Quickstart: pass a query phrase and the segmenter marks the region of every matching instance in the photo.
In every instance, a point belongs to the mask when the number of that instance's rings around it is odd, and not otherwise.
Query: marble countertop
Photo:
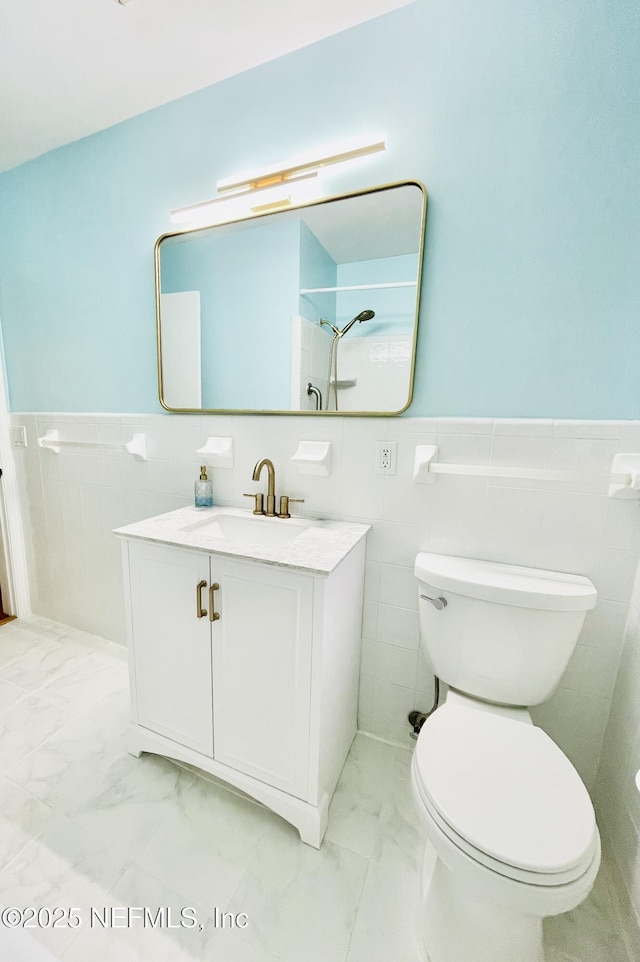
[[[287,519],[271,519],[253,516],[249,511],[228,507],[217,507],[205,509],[190,506],[114,529],[114,533],[121,537],[165,544],[291,568],[318,574],[330,574],[365,535],[371,526],[365,524],[327,520],[317,520],[298,517]],[[216,536],[214,522],[220,519],[224,525],[225,518],[229,520],[232,527],[237,519],[244,525],[268,526],[274,534],[276,541],[284,534],[294,530],[300,532],[285,543],[263,543],[258,539],[251,541],[244,537]]]

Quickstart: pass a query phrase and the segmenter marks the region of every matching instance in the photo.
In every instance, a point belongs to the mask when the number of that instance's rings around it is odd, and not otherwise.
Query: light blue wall
[[[277,410],[289,408],[291,392],[291,360],[290,356],[291,318],[298,310],[298,301],[301,223],[296,219],[275,220],[259,223],[248,231],[208,235],[197,234],[189,241],[168,239],[161,244],[161,289],[163,293],[193,290],[200,291],[202,373],[202,406],[209,408],[266,408]],[[246,276],[246,264],[252,264],[250,283]]]
[[[337,282],[337,265],[317,238],[302,221],[300,236],[300,289],[335,287]],[[309,321],[316,322],[323,318],[335,323],[336,315],[336,292],[325,292],[303,295],[299,299],[299,313]]]
[[[337,299],[337,321],[340,328],[365,309],[375,310],[375,318],[362,324],[358,323],[350,330],[350,336],[363,336],[413,333],[416,307],[416,287],[373,289],[369,291],[349,291],[339,293]],[[418,254],[407,254],[340,265],[338,269],[338,285],[343,286],[416,281],[418,269]]]
[[[328,175],[330,193],[407,178],[422,179],[430,192],[416,390],[409,414],[610,418],[640,417],[638,384],[640,277],[637,267],[640,91],[637,0],[418,0],[414,4],[194,94],[0,175],[0,309],[13,410],[157,411],[152,254],[154,239],[169,228],[168,210],[211,197],[216,179],[352,135],[381,130],[388,132],[388,152]]]

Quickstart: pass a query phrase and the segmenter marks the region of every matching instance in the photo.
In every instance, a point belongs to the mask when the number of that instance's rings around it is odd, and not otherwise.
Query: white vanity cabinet
[[[211,557],[212,578],[219,583],[220,619],[212,624],[214,752],[216,760],[305,800],[308,795],[309,747],[313,624],[314,580],[307,575],[258,564]]]
[[[196,584],[209,584],[209,558],[201,553],[158,545],[131,542],[128,551],[129,580],[131,693],[134,716],[140,726],[213,758],[212,691],[212,653],[208,618],[195,618]]]
[[[364,535],[328,574],[203,550],[127,537],[123,540],[132,699],[132,753],[154,752],[197,766],[251,795],[295,825],[304,841],[319,848],[326,826],[328,806],[356,729],[364,559]]]

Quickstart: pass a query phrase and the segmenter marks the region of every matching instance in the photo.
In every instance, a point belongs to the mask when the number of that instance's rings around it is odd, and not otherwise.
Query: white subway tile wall
[[[640,958],[640,794],[635,783],[636,774],[640,767],[640,569],[638,569],[628,611],[617,680],[613,692],[612,701],[594,793],[605,840],[614,856],[617,867],[617,888],[623,914],[622,927],[628,939],[630,959]]]
[[[612,501],[607,496],[607,472],[617,451],[640,451],[640,425],[635,422],[594,422],[529,420],[378,418],[367,419],[249,416],[12,414],[12,426],[25,425],[29,446],[15,449],[20,475],[34,612],[124,644],[125,638],[120,548],[112,528],[191,503],[200,460],[196,452],[209,435],[234,437],[234,469],[212,469],[215,502],[245,507],[244,491],[255,489],[250,477],[256,460],[266,456],[274,460],[278,492],[305,499],[302,514],[368,522],[373,526],[368,538],[359,721],[361,729],[405,746],[408,742],[407,712],[430,706],[433,683],[420,651],[414,559],[420,549],[587,574],[599,590],[598,606],[588,616],[578,646],[558,691],[548,703],[534,710],[534,717],[565,750],[590,788],[594,783],[618,668],[625,622],[640,546],[640,512],[636,501]],[[434,485],[416,485],[411,478],[415,445],[438,443],[441,461],[567,469],[582,473],[580,481],[568,483],[440,475]],[[124,441],[137,431],[147,435],[149,461],[140,462],[121,452],[66,447],[60,456],[37,446],[37,438],[53,427],[62,439]],[[301,476],[289,460],[302,438],[332,442],[332,474],[327,478]],[[375,444],[383,439],[398,441],[396,476],[375,474]],[[625,657],[640,680],[640,647],[635,634],[635,649],[627,642]],[[638,749],[638,727],[626,733]],[[636,883],[640,894],[640,865]]]
[[[407,403],[413,345],[413,335],[406,334],[382,337],[371,335],[364,337],[345,338],[339,342],[337,366],[339,380],[356,382],[352,387],[344,387],[339,390],[339,409],[343,411],[384,410],[397,411],[405,407]]]

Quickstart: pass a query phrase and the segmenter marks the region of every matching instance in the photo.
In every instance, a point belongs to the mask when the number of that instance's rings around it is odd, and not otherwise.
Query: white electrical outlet
[[[11,428],[11,440],[13,446],[22,447],[27,447],[26,428],[23,426]]]
[[[393,441],[380,441],[376,443],[376,474],[385,475],[394,475],[396,471],[397,442]]]

